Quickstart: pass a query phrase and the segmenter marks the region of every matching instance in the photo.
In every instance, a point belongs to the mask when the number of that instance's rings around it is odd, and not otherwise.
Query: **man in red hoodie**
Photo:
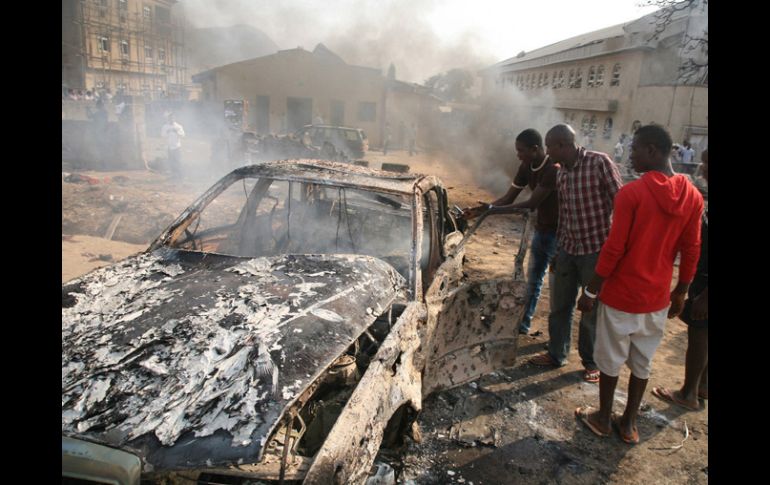
[[[666,317],[673,318],[681,313],[690,284],[693,280],[699,255],[700,237],[700,220],[704,205],[702,196],[685,176],[674,173],[669,158],[673,141],[665,129],[657,125],[647,125],[636,131],[629,155],[635,170],[644,174],[641,178],[622,187],[616,196],[610,232],[601,250],[595,269],[595,274],[583,291],[577,307],[584,312],[592,312],[597,294],[600,301],[597,308],[597,330],[594,357],[600,372],[600,409],[577,408],[575,414],[591,431],[600,436],[609,436],[613,423],[626,443],[638,443],[639,437],[636,422],[639,408],[649,377],[652,357],[662,339]],[[631,370],[626,408],[622,416],[612,415],[612,406],[619,373],[624,362]],[[669,293],[676,253],[681,253],[678,285]]]

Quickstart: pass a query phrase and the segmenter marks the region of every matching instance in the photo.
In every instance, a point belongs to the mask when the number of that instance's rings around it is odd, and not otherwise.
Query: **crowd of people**
[[[675,146],[669,133],[662,126],[651,124],[637,129],[632,137],[621,137],[611,156],[578,145],[573,127],[561,123],[548,130],[544,139],[535,129],[524,130],[516,138],[516,153],[521,164],[507,193],[500,199],[463,210],[462,217],[469,220],[482,214],[507,214],[525,210],[538,210],[527,277],[527,304],[518,332],[528,334],[547,269],[553,274],[548,322],[549,340],[547,350],[528,361],[535,366],[564,367],[571,347],[573,314],[576,306],[581,313],[577,345],[585,382],[599,383],[599,407],[580,407],[575,410],[575,417],[597,436],[608,437],[614,427],[623,441],[632,445],[640,441],[636,421],[649,376],[654,355],[662,340],[666,319],[678,317],[689,326],[684,385],[678,391],[656,386],[651,393],[658,398],[688,410],[699,410],[699,400],[708,398],[708,316],[707,219],[703,197],[687,176],[674,172],[670,159]],[[631,370],[627,403],[622,415],[612,411],[619,374],[624,363]],[[642,176],[624,185],[617,166],[625,153],[632,169]],[[702,175],[708,181],[708,150],[702,153]],[[677,255],[680,259],[677,285],[670,291]],[[525,186],[532,192],[528,200],[515,202]]]

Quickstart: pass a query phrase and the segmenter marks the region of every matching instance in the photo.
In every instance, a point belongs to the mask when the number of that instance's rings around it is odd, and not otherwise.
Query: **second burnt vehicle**
[[[304,126],[294,134],[298,139],[302,139],[305,133],[307,133],[312,145],[319,147],[329,144],[337,150],[352,159],[364,157],[369,149],[367,136],[362,129],[349,127],[318,124]]]
[[[469,282],[463,276],[464,238],[448,209],[446,192],[437,177],[384,172],[342,163],[311,160],[286,160],[237,168],[215,184],[176,219],[143,253],[65,283],[62,287],[62,476],[88,483],[221,483],[227,480],[320,484],[364,483],[382,445],[406,433],[418,437],[416,419],[426,395],[467,382],[514,363],[526,289],[521,268],[527,244],[520,246],[514,278]]]

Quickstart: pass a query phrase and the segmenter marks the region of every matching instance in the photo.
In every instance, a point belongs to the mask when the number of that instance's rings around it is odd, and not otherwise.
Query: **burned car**
[[[456,386],[514,363],[525,289],[520,270],[527,244],[520,247],[515,278],[468,283],[462,273],[464,239],[447,207],[447,193],[435,176],[390,173],[330,161],[287,160],[237,168],[214,185],[177,218],[144,252],[66,283],[62,286],[62,475],[87,481],[113,483],[161,482],[177,477],[204,482],[220,475],[262,482],[363,483],[388,436],[418,435],[415,419],[427,394]]]

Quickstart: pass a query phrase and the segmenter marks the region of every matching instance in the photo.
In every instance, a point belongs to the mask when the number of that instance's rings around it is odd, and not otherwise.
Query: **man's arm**
[[[526,185],[528,180],[525,167],[522,164],[519,168],[512,184],[504,196],[490,203],[480,201],[478,206],[465,209],[462,214],[463,219],[471,219],[477,217],[490,208],[490,206],[507,205],[511,204],[521,192]],[[490,212],[495,214],[499,214],[499,212]]]
[[[694,211],[683,232],[679,240],[678,245],[680,253],[680,261],[678,283],[676,287],[671,293],[671,304],[668,314],[668,318],[672,318],[678,316],[684,308],[684,302],[691,283],[696,272],[698,259],[700,255],[700,225],[701,215],[703,208],[703,203],[701,199],[698,209]]]
[[[492,203],[495,207],[491,210],[490,214],[506,214],[519,212],[523,209],[537,209],[542,203],[554,190],[540,186],[535,188],[535,189],[529,199],[515,203],[510,203],[503,205],[499,205],[496,203]]]
[[[592,295],[587,295],[584,291],[578,303],[578,308],[584,312],[590,312],[593,308],[595,300],[601,289],[604,280],[612,274],[626,251],[628,240],[635,214],[635,204],[628,192],[624,191],[619,193],[616,197],[609,234],[602,248],[594,271],[594,275],[586,286],[587,290]]]

